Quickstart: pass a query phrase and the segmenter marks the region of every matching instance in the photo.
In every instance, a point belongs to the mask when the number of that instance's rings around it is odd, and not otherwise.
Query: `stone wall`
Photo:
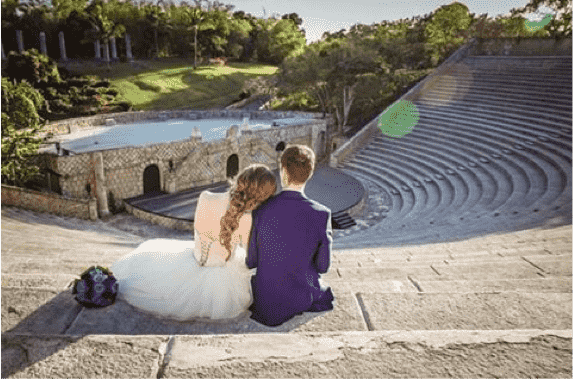
[[[98,126],[112,126],[116,124],[127,124],[154,120],[163,121],[171,119],[197,119],[220,118],[241,118],[248,117],[253,120],[258,119],[268,119],[291,118],[295,117],[312,119],[321,118],[323,114],[317,113],[287,111],[289,112],[263,111],[255,111],[249,112],[238,110],[219,110],[207,111],[185,110],[173,110],[171,111],[148,111],[126,112],[107,114],[103,114],[87,117],[68,119],[51,123],[45,126],[44,131],[53,133],[54,135],[71,133],[86,128]]]
[[[470,55],[507,56],[571,56],[572,52],[572,38],[565,38],[560,40],[544,38],[507,38],[487,39],[479,38],[475,43],[470,50]]]
[[[276,149],[278,143],[304,144],[316,150],[320,143],[319,139],[320,133],[326,129],[327,119],[312,118],[310,113],[307,120],[298,125],[291,125],[252,130],[247,128],[234,126],[228,131],[227,138],[205,142],[199,137],[195,137],[170,143],[160,143],[138,147],[109,149],[77,155],[61,156],[53,154],[43,154],[43,165],[60,175],[59,183],[63,196],[76,198],[99,197],[100,212],[107,207],[102,205],[97,190],[103,188],[108,195],[112,193],[116,207],[121,206],[121,200],[144,194],[144,173],[146,168],[155,165],[159,173],[160,190],[171,193],[226,180],[228,159],[233,155],[237,155],[239,171],[253,163],[266,164],[271,169],[277,169],[279,153]],[[100,154],[103,161],[104,180],[102,184],[96,177],[97,158]],[[273,112],[257,112],[258,117],[269,117]],[[210,114],[226,112],[227,116],[233,111],[210,112]],[[286,116],[293,116],[288,112],[280,112]]]
[[[2,205],[6,205],[15,206],[35,211],[43,212],[84,219],[97,220],[97,203],[95,198],[87,199],[72,199],[49,193],[44,193],[22,188],[3,185],[1,187],[1,201]]]
[[[127,212],[131,214],[140,219],[148,221],[152,223],[174,229],[194,231],[194,222],[190,220],[179,219],[162,215],[147,211],[142,210],[132,206],[126,203],[125,206]]]

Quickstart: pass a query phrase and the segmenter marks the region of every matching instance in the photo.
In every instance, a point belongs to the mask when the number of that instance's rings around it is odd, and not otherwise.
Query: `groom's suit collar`
[[[303,193],[299,191],[294,190],[290,190],[286,189],[288,190],[282,190],[279,194],[275,195],[278,197],[283,197],[291,199],[297,199],[306,198],[306,195]]]

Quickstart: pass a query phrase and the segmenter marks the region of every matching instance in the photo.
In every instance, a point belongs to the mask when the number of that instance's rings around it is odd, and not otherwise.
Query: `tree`
[[[463,38],[458,36],[460,31],[468,28],[472,20],[470,15],[468,7],[460,3],[456,2],[449,5],[439,8],[432,17],[426,26],[425,31],[426,39],[431,47],[430,51],[434,59],[437,60],[450,49],[455,47],[463,42]]]
[[[299,54],[304,48],[306,44],[306,39],[303,34],[292,20],[288,19],[281,19],[274,24],[269,34],[269,62],[277,64],[282,62],[287,56]]]
[[[109,39],[112,37],[121,37],[125,32],[125,27],[121,24],[115,23],[108,17],[109,7],[103,0],[95,0],[85,8],[85,16],[87,20],[91,25],[92,29],[87,31],[86,35],[89,41],[101,40],[105,43],[109,43]]]
[[[158,0],[158,5],[149,5],[145,7],[145,18],[148,23],[152,29],[154,38],[155,56],[160,56],[159,39],[159,32],[165,32],[170,31],[172,28],[170,17],[169,10],[166,11],[162,0]]]
[[[1,135],[2,139],[1,150],[2,154],[1,171],[2,182],[18,186],[22,186],[37,175],[39,171],[33,160],[43,139],[37,136],[45,122],[38,114],[38,110],[44,105],[44,100],[41,94],[28,83],[24,81],[14,85],[6,78],[2,78],[2,106]]]
[[[206,30],[214,27],[209,23],[204,23],[206,16],[206,12],[203,10],[202,5],[200,0],[195,0],[195,7],[187,6],[182,13],[182,19],[188,31],[193,31],[194,35],[193,41],[194,59],[194,70],[197,66],[197,55],[199,50],[198,43],[197,35],[199,30]]]

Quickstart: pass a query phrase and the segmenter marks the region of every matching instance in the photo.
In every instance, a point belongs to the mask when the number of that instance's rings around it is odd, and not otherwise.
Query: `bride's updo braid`
[[[227,257],[227,261],[231,254],[231,239],[232,233],[239,227],[239,220],[245,212],[253,210],[275,193],[277,188],[276,179],[275,175],[269,170],[267,166],[259,164],[254,164],[246,168],[239,174],[230,191],[230,205],[220,222],[221,229],[219,238],[221,243],[227,250],[229,254]]]

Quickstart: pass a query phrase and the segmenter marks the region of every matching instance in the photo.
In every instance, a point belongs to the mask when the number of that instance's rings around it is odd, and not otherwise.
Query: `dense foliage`
[[[38,174],[38,170],[33,161],[42,140],[38,135],[41,128],[44,124],[44,120],[39,115],[39,111],[44,105],[44,100],[41,94],[25,81],[13,85],[7,78],[2,78],[2,91],[1,135],[2,139],[1,148],[2,153],[1,170],[1,179],[3,183],[21,186],[32,179]]]
[[[51,59],[32,48],[20,54],[11,52],[8,57],[4,73],[12,82],[19,82],[25,80],[41,93],[45,105],[38,110],[40,115],[47,120],[55,120],[64,118],[77,117],[105,113],[126,111],[131,108],[129,102],[119,100],[118,91],[110,87],[109,81],[100,80],[93,76],[77,77],[61,76],[57,64]]]
[[[273,17],[259,19],[242,11],[232,12],[234,6],[208,0],[181,1],[178,5],[174,1],[64,0],[30,0],[20,5],[18,0],[2,0],[2,34],[11,38],[2,38],[5,51],[17,51],[15,31],[22,30],[26,47],[32,45],[39,50],[38,33],[43,30],[46,34],[48,55],[54,58],[60,58],[58,32],[64,31],[68,58],[94,58],[93,42],[98,39],[102,44],[115,36],[119,56],[124,59],[127,53],[123,37],[127,32],[131,36],[133,57],[141,58],[173,56],[224,57],[246,61],[257,61],[265,63],[278,64],[286,57],[301,51],[307,42],[303,31],[300,27],[302,20],[295,12],[279,18]]]

